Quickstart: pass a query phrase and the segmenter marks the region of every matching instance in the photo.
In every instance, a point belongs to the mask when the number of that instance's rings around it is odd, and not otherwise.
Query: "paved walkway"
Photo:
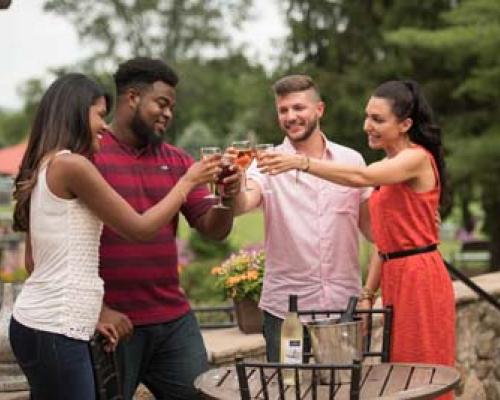
[[[28,391],[24,391],[22,392],[8,392],[0,393],[0,400],[29,400],[29,393]]]

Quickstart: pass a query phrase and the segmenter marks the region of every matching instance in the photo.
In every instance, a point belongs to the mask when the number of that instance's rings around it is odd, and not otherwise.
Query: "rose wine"
[[[236,161],[237,164],[244,169],[247,169],[251,163],[252,160],[254,156],[254,153],[252,149],[248,149],[244,150],[239,150],[238,153]]]

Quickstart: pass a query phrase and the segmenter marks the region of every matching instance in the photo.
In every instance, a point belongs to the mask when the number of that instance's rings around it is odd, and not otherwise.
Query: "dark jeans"
[[[193,386],[194,379],[208,369],[207,355],[199,327],[194,314],[191,312],[175,320],[167,323],[135,326],[132,338],[124,341],[117,347],[117,355],[121,370],[124,389],[125,400],[131,400],[139,382],[143,383],[153,394],[157,400],[176,399],[197,399],[198,395]]]
[[[67,337],[63,335],[32,329],[20,324],[12,317],[10,325],[10,342],[18,363],[26,376],[30,387],[32,400],[95,400],[95,388],[93,372],[90,356],[88,342]]]
[[[266,356],[268,362],[280,362],[280,345],[281,327],[283,320],[267,312],[264,312],[263,332],[266,343]],[[303,349],[304,353],[302,362],[307,363],[310,357],[305,353],[310,353],[311,349],[310,341],[305,326],[304,329],[304,338]]]

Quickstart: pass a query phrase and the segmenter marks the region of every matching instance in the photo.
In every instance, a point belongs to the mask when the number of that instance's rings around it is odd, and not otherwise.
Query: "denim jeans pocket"
[[[40,332],[25,326],[19,323],[12,317],[10,325],[10,342],[18,363],[23,368],[27,368],[35,366],[40,361],[41,339]]]

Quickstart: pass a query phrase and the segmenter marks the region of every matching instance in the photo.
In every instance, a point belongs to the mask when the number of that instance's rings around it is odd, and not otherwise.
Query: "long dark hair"
[[[98,84],[82,74],[72,73],[63,76],[54,81],[44,94],[37,109],[31,129],[26,151],[22,160],[19,172],[15,180],[14,198],[16,202],[13,221],[13,229],[17,231],[29,231],[30,200],[32,191],[36,183],[41,162],[49,154],[62,149],[68,149],[75,153],[90,156],[92,152],[92,139],[90,129],[89,112],[90,108],[101,97],[105,98],[109,111],[110,98]]]
[[[435,161],[439,175],[441,185],[440,202],[441,206],[446,207],[450,202],[448,187],[448,182],[444,155],[444,151],[441,138],[441,129],[434,120],[433,112],[429,104],[425,98],[417,82],[410,80],[403,81],[389,81],[385,82],[376,88],[372,96],[386,99],[390,102],[392,111],[397,118],[401,121],[407,118],[411,118],[413,123],[409,131],[409,137],[412,142],[420,145],[429,151],[432,155]]]

